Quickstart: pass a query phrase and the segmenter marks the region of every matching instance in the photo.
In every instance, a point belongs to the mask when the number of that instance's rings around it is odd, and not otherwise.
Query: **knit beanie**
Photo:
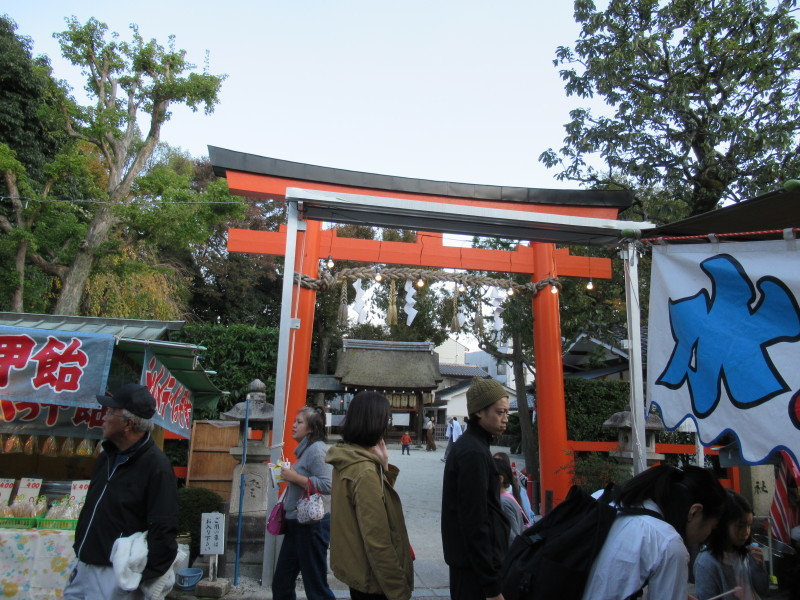
[[[467,392],[467,409],[469,416],[493,404],[501,398],[509,396],[502,384],[495,380],[475,376],[472,380],[471,384]]]

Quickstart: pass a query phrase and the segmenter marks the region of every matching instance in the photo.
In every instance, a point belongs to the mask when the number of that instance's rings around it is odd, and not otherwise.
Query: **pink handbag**
[[[283,501],[286,491],[284,491],[280,498],[273,507],[268,518],[267,525],[267,531],[273,535],[283,535],[286,531],[286,513]]]

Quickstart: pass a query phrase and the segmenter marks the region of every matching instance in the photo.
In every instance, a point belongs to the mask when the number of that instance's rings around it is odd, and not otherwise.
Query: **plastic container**
[[[175,585],[180,589],[184,591],[193,591],[198,582],[203,578],[203,570],[199,568],[185,568],[176,572],[176,580]]]
[[[76,530],[77,519],[64,519],[42,518],[38,518],[38,529],[45,529],[68,530]]]
[[[6,528],[27,529],[36,527],[38,519],[34,517],[0,517],[0,528]]]

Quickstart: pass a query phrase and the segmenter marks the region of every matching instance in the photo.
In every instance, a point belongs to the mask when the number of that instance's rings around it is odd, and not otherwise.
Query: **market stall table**
[[[73,549],[74,531],[69,530],[35,529],[0,529],[0,597],[30,600],[61,599],[72,567],[76,560]]]

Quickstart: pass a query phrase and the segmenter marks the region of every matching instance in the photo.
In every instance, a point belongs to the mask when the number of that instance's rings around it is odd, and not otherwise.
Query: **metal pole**
[[[632,449],[634,474],[638,474],[647,469],[645,439],[646,434],[645,427],[646,411],[644,401],[643,376],[640,323],[640,307],[638,273],[638,251],[635,242],[627,242],[623,250],[625,278],[626,302],[629,349],[630,394],[630,407],[632,423]]]
[[[236,550],[235,557],[235,562],[234,585],[238,585],[239,573],[240,553],[242,526],[243,500],[245,491],[245,470],[247,450],[247,443],[249,424],[249,414],[250,392],[246,396],[245,409],[246,407],[245,415],[243,441],[243,449],[241,462],[240,483],[238,513]]]
[[[278,354],[276,370],[272,439],[270,462],[277,464],[282,457],[283,450],[282,445],[287,398],[288,367],[290,358],[290,336],[292,327],[294,277],[297,245],[297,234],[300,226],[298,216],[298,202],[289,200],[287,204],[287,226],[282,293]],[[277,536],[267,535],[264,544],[262,571],[262,586],[271,585],[277,554]],[[268,511],[271,510],[277,500],[278,492],[271,487],[268,490]]]

